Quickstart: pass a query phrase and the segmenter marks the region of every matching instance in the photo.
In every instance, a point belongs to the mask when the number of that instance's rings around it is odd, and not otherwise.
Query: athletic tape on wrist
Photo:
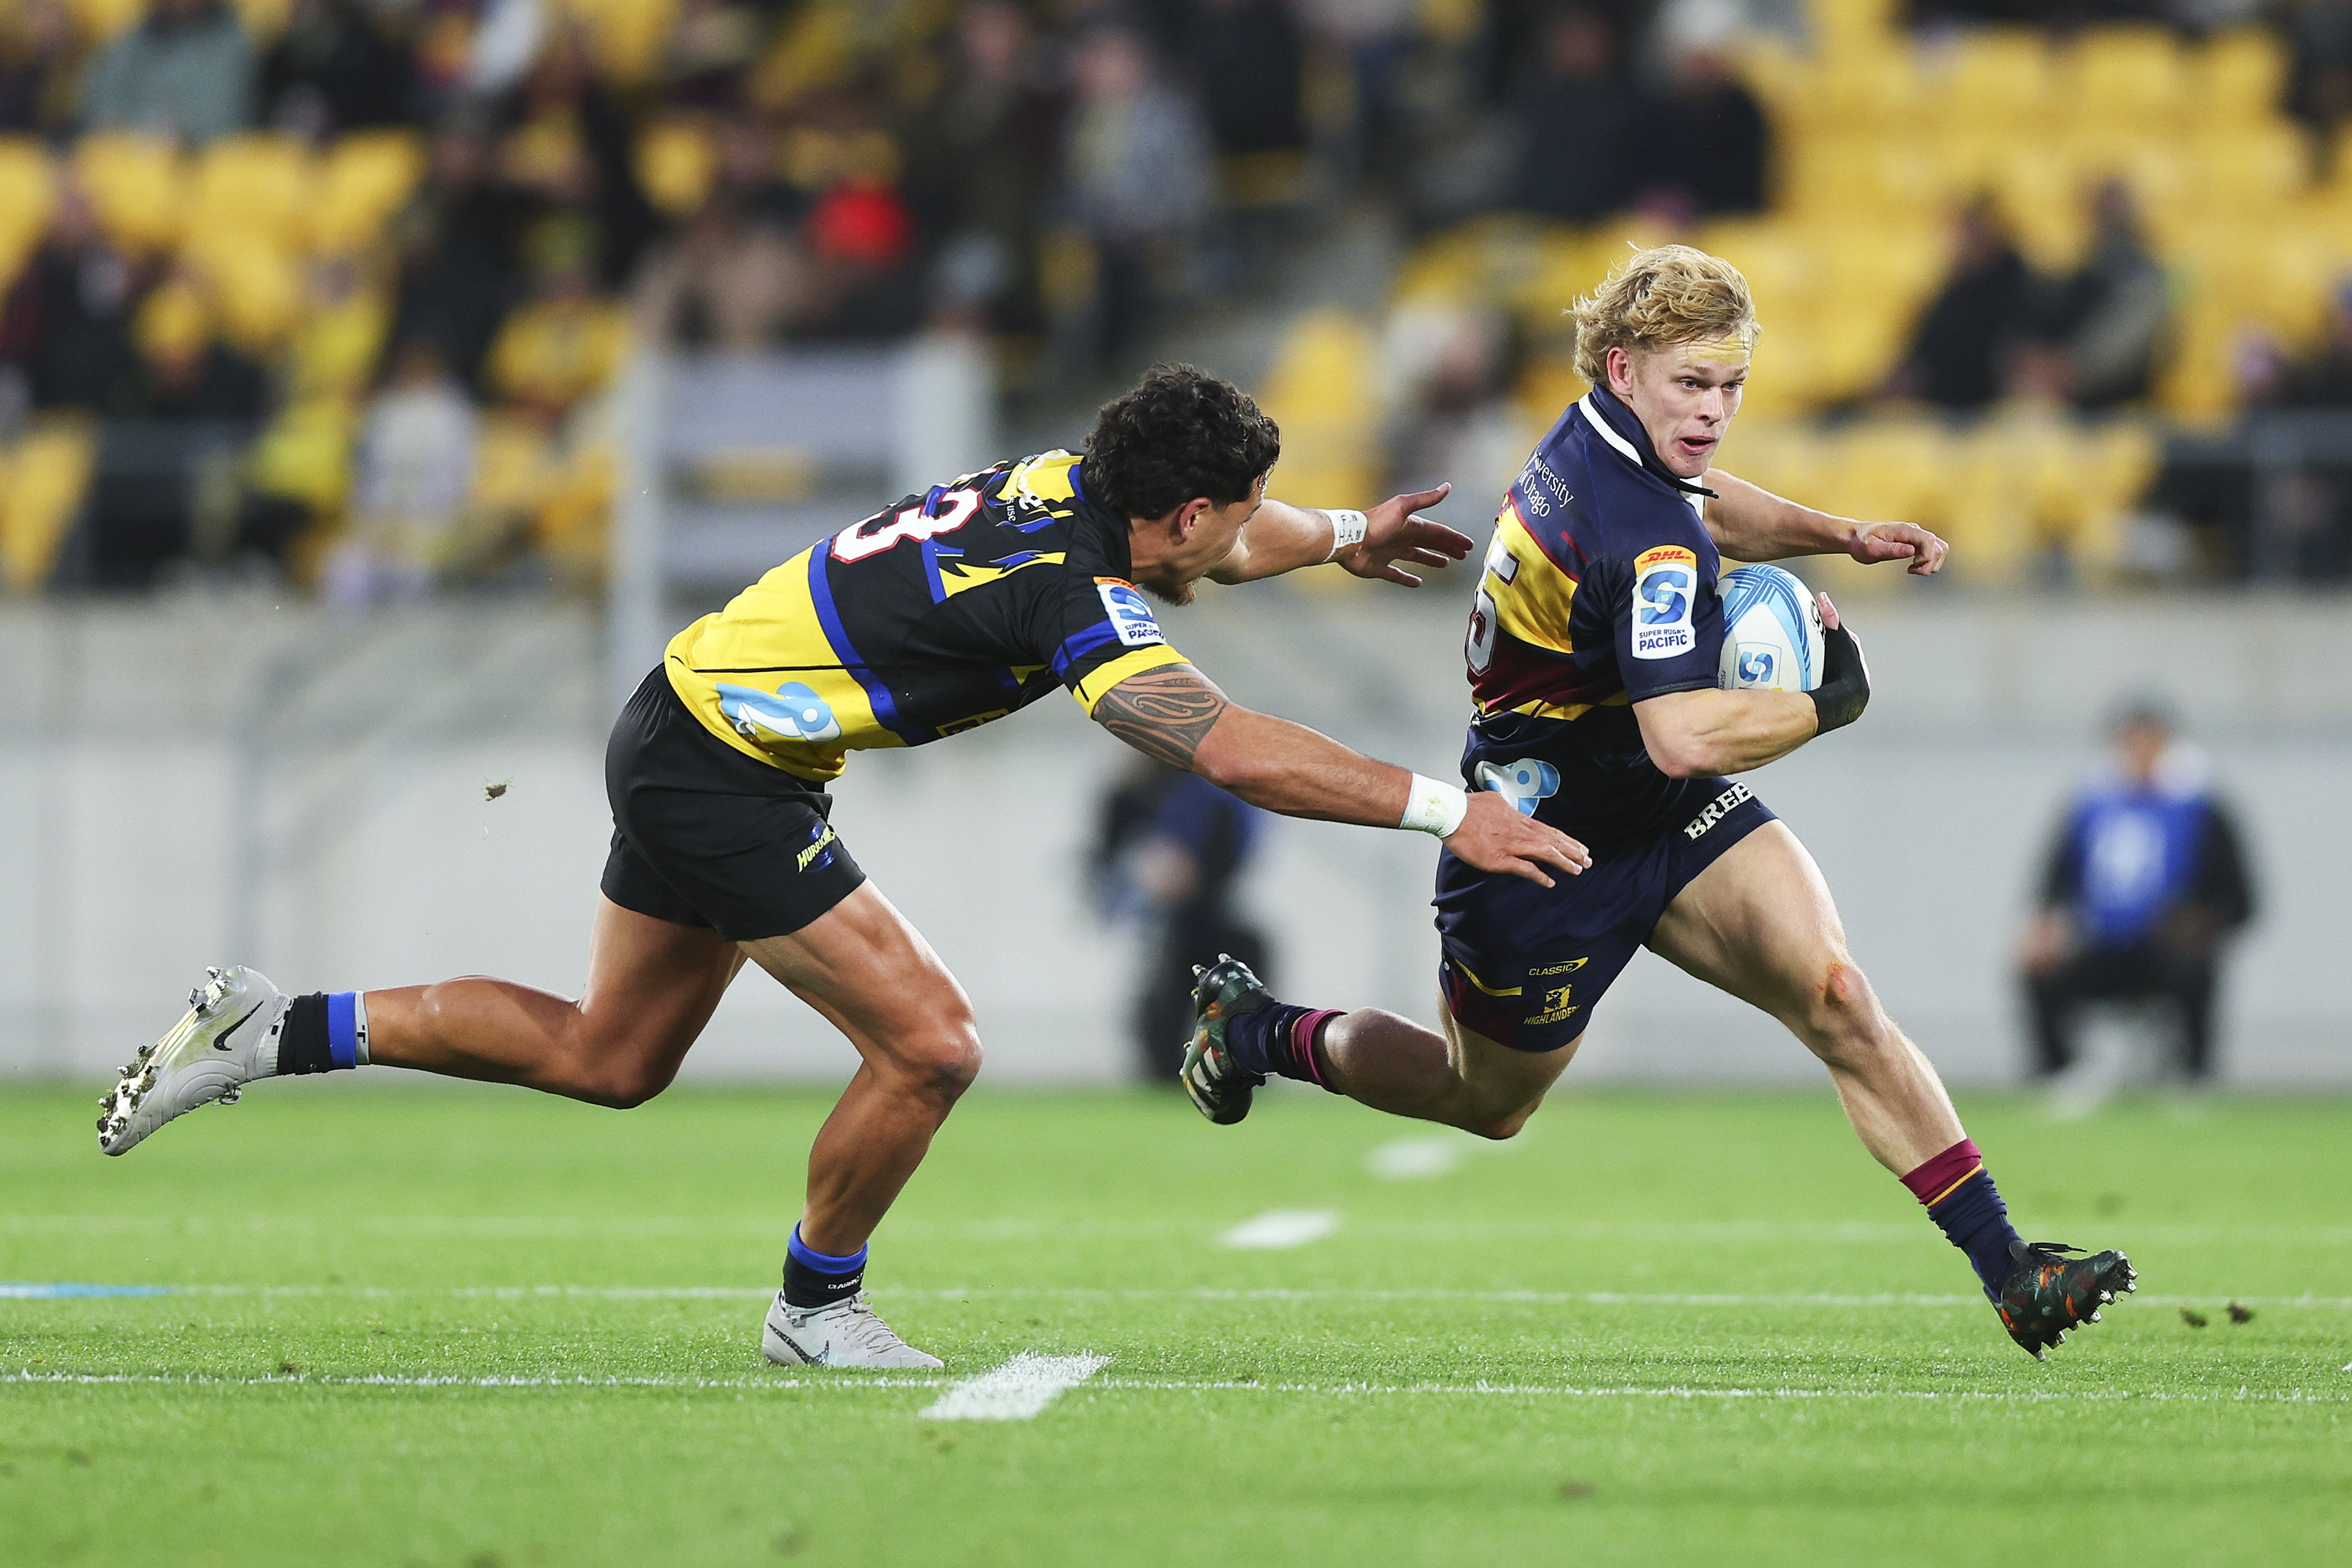
[[[1402,829],[1425,832],[1443,839],[1457,829],[1466,815],[1468,796],[1461,787],[1414,773],[1407,807],[1398,826]]]
[[[1368,518],[1364,512],[1349,510],[1333,510],[1328,512],[1333,526],[1333,542],[1326,561],[1335,559],[1338,553],[1362,542],[1368,531]]]

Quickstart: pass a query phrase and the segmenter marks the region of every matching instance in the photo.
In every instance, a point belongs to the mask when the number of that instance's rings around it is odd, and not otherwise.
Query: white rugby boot
[[[110,1156],[122,1154],[173,1118],[215,1100],[234,1103],[246,1082],[275,1073],[278,1032],[289,1002],[267,977],[245,966],[207,969],[205,981],[190,993],[190,1011],[156,1044],[141,1048],[134,1062],[121,1068],[118,1087],[100,1100],[101,1115],[97,1123],[100,1150]]]
[[[863,1292],[820,1308],[793,1308],[780,1290],[765,1318],[761,1345],[766,1360],[780,1365],[806,1365],[862,1369],[939,1369],[944,1362],[905,1343],[873,1310]]]

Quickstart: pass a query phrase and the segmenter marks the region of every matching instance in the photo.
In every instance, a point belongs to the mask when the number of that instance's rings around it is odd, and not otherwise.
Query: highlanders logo
[[[843,729],[832,707],[804,682],[787,682],[772,693],[743,686],[717,681],[721,711],[739,733],[754,742],[761,738],[761,731],[813,743],[841,736]]]

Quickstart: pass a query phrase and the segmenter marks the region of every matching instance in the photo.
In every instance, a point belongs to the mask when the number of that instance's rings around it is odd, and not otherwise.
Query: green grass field
[[[266,1085],[237,1108],[203,1110],[118,1163],[95,1152],[89,1093],[0,1095],[0,1279],[173,1288],[148,1296],[0,1299],[0,1561],[15,1563],[1956,1563],[2035,1560],[2273,1564],[2352,1558],[2352,1149],[2341,1099],[2127,1105],[2058,1126],[2019,1100],[1963,1104],[2028,1235],[2130,1250],[2143,1288],[2041,1365],[2010,1345],[1958,1254],[1853,1142],[1829,1096],[1560,1094],[1517,1143],[1492,1147],[1301,1092],[1273,1097],[1240,1129],[1210,1130],[1172,1095],[973,1094],[877,1242],[870,1283],[897,1327],[948,1361],[943,1376],[783,1373],[760,1360],[756,1328],[797,1205],[802,1153],[826,1105],[813,1095],[681,1090],[625,1116],[510,1091]],[[946,1421],[924,1415],[944,1389],[1026,1351],[1110,1358],[1031,1421]],[[1222,1233],[1273,1209],[1330,1211],[1336,1230],[1287,1250],[1233,1250]]]

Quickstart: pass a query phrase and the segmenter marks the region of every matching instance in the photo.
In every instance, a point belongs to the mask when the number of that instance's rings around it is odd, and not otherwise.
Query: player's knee
[[[1863,972],[1847,957],[1841,955],[1824,962],[1820,978],[1812,984],[1801,1015],[1800,1032],[1817,1055],[1831,1062],[1858,1062],[1876,1056],[1891,1046],[1895,1033]]]
[[[975,1022],[967,1017],[950,1021],[926,1033],[903,1058],[911,1076],[924,1092],[951,1103],[976,1079],[982,1063],[983,1051]]]

